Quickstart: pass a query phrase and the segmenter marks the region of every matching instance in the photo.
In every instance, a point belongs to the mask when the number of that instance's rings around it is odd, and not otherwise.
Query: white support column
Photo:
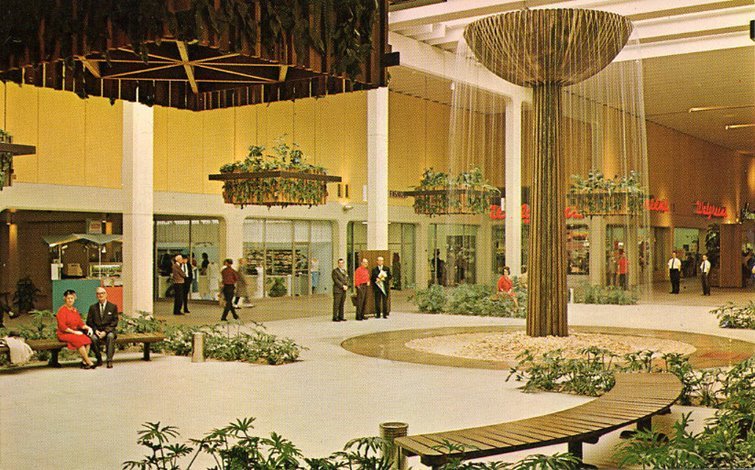
[[[369,250],[388,250],[388,115],[389,95],[387,86],[368,91],[367,96],[367,168],[367,208],[368,212],[367,221],[367,245]]]
[[[511,276],[521,276],[522,229],[521,208],[521,190],[522,184],[521,180],[522,106],[522,101],[517,98],[507,99],[505,115],[505,215],[505,247],[506,263],[511,269]]]
[[[123,310],[126,315],[135,315],[139,312],[153,312],[153,272],[154,268],[153,249],[153,157],[154,118],[153,108],[137,103],[123,102],[123,147],[122,170],[123,212],[123,267],[124,301]]]
[[[333,223],[334,236],[333,239],[333,244],[335,252],[333,265],[337,267],[337,261],[340,257],[347,261],[348,250],[347,241],[348,220],[339,219]]]
[[[227,258],[232,259],[234,268],[238,268],[238,259],[243,257],[243,243],[244,239],[243,232],[245,217],[241,211],[235,209],[235,212],[224,216],[221,226],[221,258],[220,263]]]

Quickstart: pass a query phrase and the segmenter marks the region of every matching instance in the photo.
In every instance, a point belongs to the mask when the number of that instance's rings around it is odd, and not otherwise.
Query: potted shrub
[[[17,309],[17,316],[31,311],[35,308],[35,303],[41,292],[35,285],[29,276],[17,280],[16,290],[13,295],[13,303]]]
[[[220,174],[210,175],[209,179],[223,181],[223,195],[225,202],[243,207],[245,205],[263,205],[269,207],[275,206],[304,205],[310,206],[325,204],[327,196],[327,182],[341,182],[341,177],[328,176],[325,167],[305,163],[306,157],[297,144],[287,145],[281,137],[272,149],[272,153],[266,153],[264,146],[254,145],[250,146],[248,155],[245,160],[225,164],[220,167]]]

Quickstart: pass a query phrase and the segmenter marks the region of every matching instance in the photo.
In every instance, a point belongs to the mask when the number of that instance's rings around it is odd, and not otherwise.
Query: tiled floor
[[[585,402],[588,398],[548,393],[524,394],[517,389],[519,384],[505,380],[507,373],[500,370],[413,363],[389,359],[390,345],[377,345],[377,358],[353,353],[340,346],[343,341],[366,334],[396,332],[400,336],[414,330],[432,330],[438,328],[488,328],[521,327],[524,320],[410,313],[412,308],[403,292],[394,297],[394,311],[388,320],[353,321],[353,309],[346,323],[330,322],[330,298],[323,296],[301,299],[266,299],[240,313],[243,321],[264,321],[269,332],[290,337],[308,348],[297,363],[279,367],[221,362],[191,363],[188,358],[156,355],[151,363],[140,362],[136,353],[117,355],[114,369],[84,371],[72,366],[61,369],[34,367],[0,374],[0,469],[117,469],[124,460],[140,457],[144,451],[135,444],[140,424],[149,420],[178,426],[184,438],[195,438],[238,417],[255,416],[256,432],[264,436],[273,430],[292,440],[308,456],[324,456],[341,448],[350,438],[376,434],[381,421],[407,421],[413,434],[502,422],[552,412]],[[574,327],[652,329],[676,332],[681,339],[694,333],[724,338],[718,349],[727,352],[729,338],[747,343],[731,342],[741,354],[755,354],[755,331],[719,329],[709,309],[730,299],[740,302],[750,299],[739,292],[715,292],[711,298],[697,297],[686,291],[670,300],[662,297],[634,306],[569,305],[570,324]],[[158,317],[174,322],[204,323],[218,321],[221,309],[216,305],[193,304],[187,317],[171,317],[169,304],[160,302],[156,307]],[[617,438],[613,433],[584,448],[586,461],[611,468],[610,456]],[[674,407],[674,413],[656,421],[667,427],[685,409]],[[695,425],[701,426],[711,410],[694,409]],[[565,445],[539,449],[543,453],[564,452]],[[503,456],[504,461],[522,458],[524,453]],[[200,462],[193,468],[204,468],[212,463]],[[417,461],[409,461],[414,468],[421,467]]]

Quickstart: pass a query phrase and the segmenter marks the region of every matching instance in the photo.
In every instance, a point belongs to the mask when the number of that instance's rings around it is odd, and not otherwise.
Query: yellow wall
[[[12,134],[16,143],[37,146],[37,155],[20,156],[13,161],[17,182],[49,184],[61,184],[113,188],[121,188],[122,122],[122,103],[116,102],[113,106],[105,99],[92,97],[84,101],[72,93],[12,84],[0,84],[0,97],[2,109],[8,109],[0,124]]]

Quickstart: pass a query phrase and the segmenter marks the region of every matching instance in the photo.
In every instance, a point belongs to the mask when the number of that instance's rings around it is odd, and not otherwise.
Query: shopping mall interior
[[[377,460],[357,468],[452,468],[462,462],[520,462],[541,458],[529,468],[613,468],[638,464],[640,441],[621,433],[636,427],[671,436],[690,412],[688,431],[700,441],[734,399],[723,377],[755,377],[755,4],[750,0],[540,0],[377,0],[373,1],[171,0],[43,3],[2,0],[0,36],[0,312],[0,468],[212,468],[254,468],[262,453],[232,467],[230,456],[194,440],[239,419],[254,417],[254,436],[282,435],[300,450],[296,463],[269,460],[264,468],[329,468],[349,440],[380,435],[394,444],[372,441]],[[616,359],[600,374],[677,375],[686,388],[634,417],[631,392],[623,403],[605,390],[536,385],[536,368],[520,352],[581,355],[591,346]],[[89,323],[102,287],[120,319],[115,357],[91,371],[64,335],[60,311],[69,308]],[[169,441],[193,448],[168,459],[138,464],[157,438],[137,434],[149,424],[177,426]],[[726,444],[732,460],[690,460],[646,462],[647,467],[750,466],[735,450],[755,441],[755,429]],[[559,416],[601,399],[614,405],[594,421]],[[24,364],[17,364],[12,343],[20,338],[34,351]],[[677,354],[690,366],[685,377],[673,364]],[[232,304],[239,321],[223,322]],[[752,421],[753,406],[737,409]],[[237,450],[251,445],[236,435]],[[638,367],[641,351],[654,353]],[[320,466],[304,459],[328,457]],[[364,285],[358,267],[367,262]]]

